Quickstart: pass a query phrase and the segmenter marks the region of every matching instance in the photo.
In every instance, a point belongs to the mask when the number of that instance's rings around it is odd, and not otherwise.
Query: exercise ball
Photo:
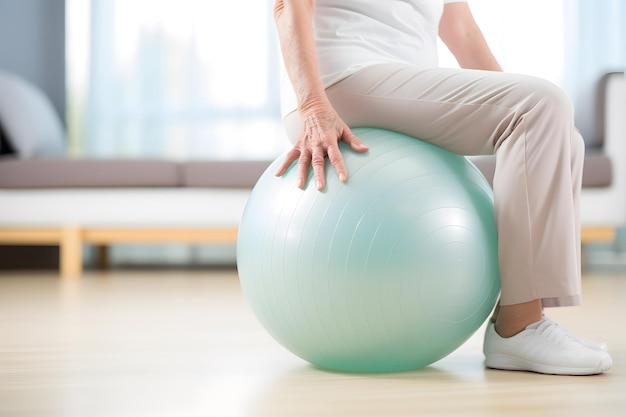
[[[352,130],[370,149],[365,153],[357,153],[340,143],[349,176],[347,183],[341,183],[327,162],[327,187],[321,192],[317,191],[311,172],[305,190],[296,187],[297,163],[282,177],[274,176],[285,155],[272,163],[252,190],[241,220],[237,245],[237,265],[244,296],[261,323],[276,340],[291,352],[318,367],[331,370],[357,372],[391,372],[418,369],[443,358],[464,343],[484,322],[495,304],[500,288],[492,190],[478,169],[463,157],[417,139],[396,132],[371,128],[356,128]]]

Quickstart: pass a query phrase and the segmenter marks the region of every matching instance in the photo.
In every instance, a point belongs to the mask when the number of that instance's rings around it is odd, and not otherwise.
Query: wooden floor
[[[70,416],[85,417],[118,416],[122,417],[201,416],[224,417],[247,416],[289,417],[378,416],[569,416],[626,416],[626,274],[587,274],[583,281],[585,297],[584,307],[548,310],[549,315],[578,334],[608,342],[615,366],[603,376],[569,377],[485,370],[481,350],[482,329],[455,353],[428,368],[414,372],[378,375],[332,374],[312,368],[275,343],[258,324],[242,296],[235,271],[117,271],[85,274],[82,280],[61,280],[51,273],[0,274],[0,416]]]

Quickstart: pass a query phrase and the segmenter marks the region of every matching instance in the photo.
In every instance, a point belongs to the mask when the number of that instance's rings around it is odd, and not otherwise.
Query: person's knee
[[[573,121],[574,109],[570,99],[561,87],[547,80],[536,77],[528,77],[526,86],[532,93],[529,98],[533,107],[541,116],[555,119],[562,118],[564,122],[569,122]]]
[[[523,77],[522,88],[526,89],[527,97],[523,105],[522,115],[528,126],[532,126],[536,134],[527,139],[536,140],[544,151],[550,148],[555,150],[555,155],[569,149],[572,154],[572,160],[579,159],[578,153],[584,156],[584,145],[580,136],[574,125],[574,108],[567,94],[557,85],[549,81],[536,77]]]

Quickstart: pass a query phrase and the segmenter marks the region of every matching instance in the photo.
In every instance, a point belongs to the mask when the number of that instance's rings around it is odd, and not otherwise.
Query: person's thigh
[[[553,84],[538,78],[497,72],[441,68],[423,69],[404,64],[379,64],[364,69],[327,88],[327,95],[339,115],[351,127],[377,127],[401,132],[435,144],[457,153],[467,155],[492,154],[513,130],[526,109],[532,107],[546,90],[557,89]],[[294,130],[296,125],[292,117],[290,130]]]

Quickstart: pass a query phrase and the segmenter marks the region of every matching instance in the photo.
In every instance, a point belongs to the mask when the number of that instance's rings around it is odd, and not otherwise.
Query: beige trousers
[[[501,304],[507,305],[540,299],[545,307],[579,304],[581,296],[580,275],[580,235],[579,204],[584,154],[584,143],[574,124],[573,108],[565,94],[552,83],[533,77],[496,72],[450,69],[422,69],[403,64],[379,64],[364,69],[327,88],[327,95],[340,116],[351,127],[377,127],[401,132],[463,155],[496,154],[496,170],[494,180],[495,217],[499,242],[499,259],[502,285]],[[289,138],[294,142],[299,132],[300,122],[296,111],[284,118]]]

